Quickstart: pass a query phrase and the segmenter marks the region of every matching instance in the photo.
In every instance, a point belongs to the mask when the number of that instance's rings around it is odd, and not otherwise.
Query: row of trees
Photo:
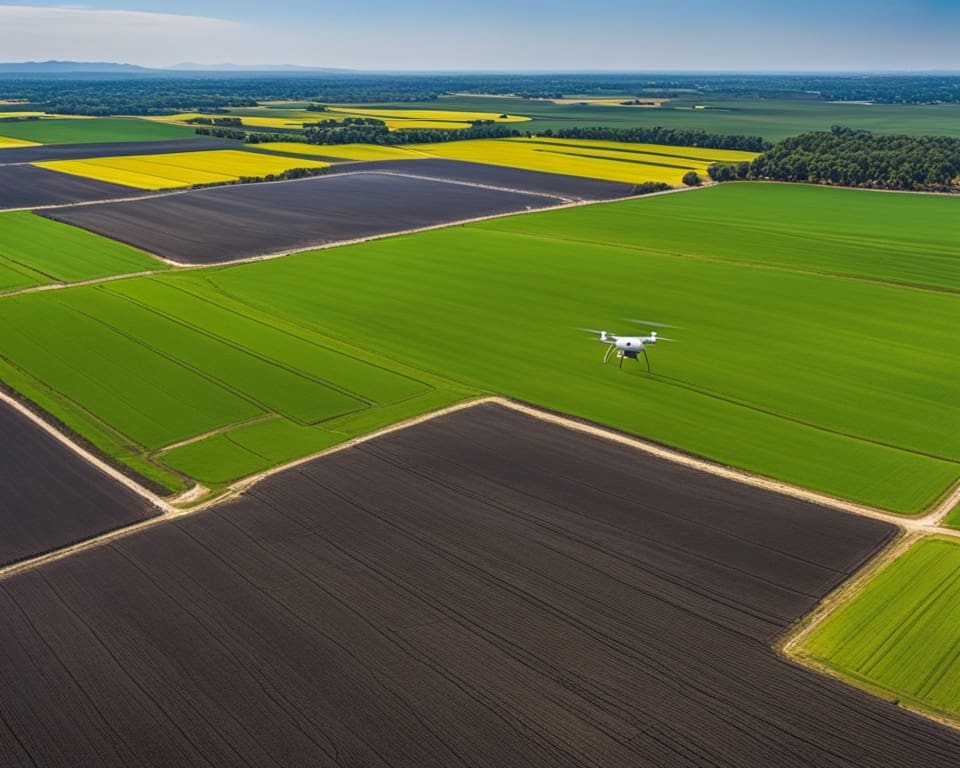
[[[231,128],[202,126],[195,129],[198,135],[237,140],[250,144],[277,142],[308,143],[318,145],[330,145],[360,143],[386,145],[420,144],[486,138],[504,138],[525,135],[491,121],[476,121],[469,128],[453,129],[421,129],[415,128],[392,131],[381,121],[369,118],[348,118],[342,121],[323,121],[337,124],[306,128],[303,132],[270,133]]]
[[[657,127],[616,128],[606,127],[575,127],[561,129],[555,132],[545,131],[543,135],[555,135],[560,138],[605,140],[636,143],[644,143],[763,152],[774,145],[758,136],[733,135],[709,133],[701,130]]]
[[[711,178],[717,181],[740,179],[763,179],[882,189],[926,191],[960,191],[960,138],[945,137],[884,135],[835,126],[828,132],[812,132],[783,140],[751,162],[734,165],[714,165],[708,171]]]
[[[408,128],[391,132],[382,121],[368,119],[365,124],[348,124],[331,127],[306,128],[303,133],[305,143],[316,144],[335,144],[362,143],[386,145],[421,144],[477,139],[503,138],[521,136],[521,132],[506,127],[493,121],[475,121],[469,128],[443,129]]]
[[[204,125],[209,125],[233,128],[243,128],[242,118],[236,117],[224,117],[220,118],[196,117],[185,120],[187,124]]]

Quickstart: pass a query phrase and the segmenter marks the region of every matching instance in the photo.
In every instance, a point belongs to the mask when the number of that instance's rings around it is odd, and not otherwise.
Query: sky
[[[183,63],[281,64],[378,70],[492,70],[775,71],[960,70],[960,0],[804,0],[743,0],[737,3],[714,0],[496,0],[459,4],[454,0],[255,0],[96,0],[82,4],[60,4],[31,0],[6,5],[0,0],[0,61],[36,60],[115,61],[154,67]]]

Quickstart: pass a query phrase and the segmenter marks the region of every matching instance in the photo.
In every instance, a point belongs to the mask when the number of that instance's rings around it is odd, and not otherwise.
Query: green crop
[[[131,247],[72,226],[41,217],[29,212],[0,212],[0,292],[15,290],[55,282],[74,282],[127,273],[167,269],[165,264]]]
[[[13,121],[0,123],[0,135],[44,144],[117,142],[134,141],[152,141],[191,137],[195,135],[194,128],[135,118],[110,118],[45,118],[37,120]]]
[[[511,217],[238,266],[177,272],[0,301],[0,322],[21,322],[30,340],[0,339],[0,368],[14,366],[26,395],[55,403],[81,432],[108,427],[126,440],[100,440],[107,451],[164,462],[193,477],[221,483],[479,391],[505,395],[591,420],[757,473],[895,511],[916,512],[935,500],[960,474],[960,357],[955,348],[960,286],[955,199],[744,183],[709,190]],[[625,322],[628,316],[675,324],[681,343],[652,348],[653,375],[637,363],[602,366],[603,348],[577,327],[644,333],[652,328]],[[83,349],[106,361],[85,365]]]
[[[817,627],[802,644],[802,652],[851,677],[922,707],[960,716],[960,658],[957,653],[957,628],[960,624],[960,541],[929,538],[918,543],[878,575],[863,592]]]

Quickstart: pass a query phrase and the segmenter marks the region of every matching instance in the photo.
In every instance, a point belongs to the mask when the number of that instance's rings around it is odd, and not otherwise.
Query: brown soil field
[[[221,149],[243,149],[241,142],[211,137],[196,137],[179,139],[138,142],[121,142],[41,145],[4,149],[0,154],[0,166],[15,163],[61,160],[74,160],[91,158],[170,153],[198,150]]]
[[[400,430],[270,477],[221,506],[156,526],[0,581],[0,762],[3,766],[176,765],[498,768],[735,766],[739,768],[956,766],[960,734],[789,662],[770,649],[773,639],[892,538],[895,527],[707,475],[493,405],[482,405]]]
[[[465,182],[562,197],[572,201],[595,201],[616,199],[632,195],[634,185],[603,180],[462,161],[437,158],[343,163],[329,169],[329,173],[355,172],[359,170],[373,170],[397,172],[439,179],[452,179]]]
[[[132,201],[52,209],[43,214],[129,244],[178,263],[210,264],[409,230],[467,219],[559,205],[557,198],[380,173],[360,173],[309,178],[289,182],[224,186]]]
[[[154,516],[160,511],[129,489],[106,475],[7,404],[0,401],[0,507],[0,565],[4,565],[71,544],[110,530]]]
[[[28,165],[1,165],[0,170],[0,210],[26,208],[140,196],[144,194],[143,190],[79,177]]]

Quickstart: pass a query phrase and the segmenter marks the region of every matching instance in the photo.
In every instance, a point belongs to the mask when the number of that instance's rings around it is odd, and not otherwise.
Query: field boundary
[[[471,398],[447,407],[398,422],[319,451],[254,474],[232,483],[216,496],[194,506],[184,507],[177,505],[194,500],[197,492],[195,486],[176,497],[164,499],[114,468],[6,393],[0,391],[0,398],[24,414],[67,447],[157,506],[162,512],[160,516],[98,536],[71,546],[0,568],[0,580],[8,576],[113,540],[153,525],[208,509],[240,494],[264,479],[327,455],[339,452],[390,433],[481,404],[495,404],[585,434],[615,442],[656,457],[728,480],[851,514],[872,518],[895,525],[905,534],[914,534],[916,538],[933,534],[960,539],[960,531],[938,527],[938,522],[960,501],[960,482],[943,494],[928,511],[919,516],[907,517],[745,471],[671,448],[594,423],[556,413],[501,396],[484,396]]]

